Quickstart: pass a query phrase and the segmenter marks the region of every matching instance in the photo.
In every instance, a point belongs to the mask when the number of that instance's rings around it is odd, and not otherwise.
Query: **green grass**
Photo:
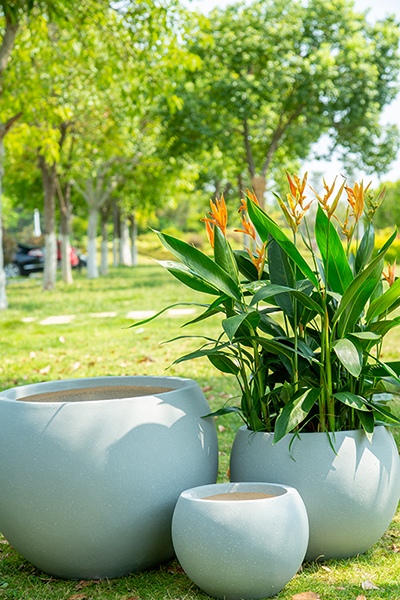
[[[160,311],[165,305],[177,302],[204,302],[208,299],[199,294],[193,295],[158,266],[142,265],[134,269],[124,268],[112,269],[108,277],[88,281],[84,275],[76,274],[72,287],[58,282],[56,292],[42,293],[40,279],[16,280],[7,287],[10,308],[0,314],[0,389],[46,380],[107,375],[172,375],[189,377],[198,380],[214,410],[224,403],[234,402],[238,391],[234,379],[217,373],[206,360],[169,366],[179,355],[196,347],[198,340],[182,340],[160,346],[160,342],[186,333],[192,335],[216,335],[220,331],[217,318],[181,331],[180,326],[193,316],[170,316],[166,314],[137,330],[128,328],[132,321],[126,317],[130,311],[147,310]],[[30,600],[73,599],[163,600],[208,598],[183,573],[177,561],[172,561],[153,570],[109,581],[93,582],[59,581],[37,570],[14,551],[5,540],[0,538],[0,598],[18,598]],[[299,573],[276,597],[280,600],[288,600],[294,595],[308,590],[317,593],[325,600],[354,600],[363,593],[368,600],[400,600],[400,510],[386,535],[365,555],[349,560],[305,564]],[[240,418],[227,416],[216,419],[220,449],[219,481],[226,481],[230,449]],[[400,334],[393,333],[386,343],[384,351],[387,359],[398,357]],[[76,315],[70,324],[45,325],[40,322],[48,316]],[[362,582],[372,581],[379,589],[362,590]],[[115,311],[116,317],[94,317],[90,314]],[[34,318],[32,322],[23,322],[23,318]]]

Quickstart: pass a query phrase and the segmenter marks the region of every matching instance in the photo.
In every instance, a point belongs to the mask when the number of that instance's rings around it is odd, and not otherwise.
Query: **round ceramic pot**
[[[389,525],[398,505],[400,493],[400,466],[399,455],[392,434],[383,426],[376,426],[371,444],[362,430],[337,432],[328,439],[327,433],[301,433],[299,437],[288,433],[278,444],[272,445],[273,434],[249,431],[245,426],[239,429],[233,443],[230,465],[230,481],[248,481],[257,480],[281,483],[295,487],[299,492],[306,506],[310,528],[310,537],[306,560],[341,558],[351,557],[365,552],[382,536]]]
[[[92,579],[118,577],[129,572],[154,566],[174,556],[170,530],[173,511],[180,493],[191,486],[216,482],[218,466],[218,442],[213,418],[202,419],[211,410],[197,383],[183,378],[126,376],[90,378],[40,383],[10,389],[0,393],[0,530],[14,548],[36,566],[49,574],[64,578]]]
[[[188,576],[209,595],[226,600],[239,600],[258,599],[277,594],[295,574],[303,562],[308,540],[308,521],[304,503],[296,490],[288,486],[265,483],[244,483],[230,484],[226,483],[199,487],[183,492],[180,496],[173,515],[172,528],[173,542],[177,557]]]

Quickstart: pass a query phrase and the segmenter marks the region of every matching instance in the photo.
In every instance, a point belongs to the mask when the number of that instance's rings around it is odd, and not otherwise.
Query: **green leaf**
[[[321,392],[321,388],[312,388],[295,395],[285,406],[281,411],[276,421],[275,426],[273,444],[275,444],[304,420],[317,400]]]
[[[214,227],[214,257],[216,264],[226,271],[237,285],[239,285],[239,275],[236,261],[233,254],[231,247],[226,238],[223,234],[219,227]]]
[[[385,421],[389,423],[391,423],[399,427],[400,423],[400,419],[398,418],[394,415],[388,410],[384,408],[378,403],[374,403],[373,401],[369,401],[368,404],[373,410],[383,416]]]
[[[239,373],[239,368],[230,358],[223,354],[214,354],[212,355],[208,355],[208,358],[212,365],[220,371],[224,373],[236,375]]]
[[[374,228],[372,222],[370,222],[364,233],[357,251],[355,261],[355,270],[356,274],[360,272],[365,266],[371,258],[374,249],[375,243],[375,233]]]
[[[380,321],[373,323],[369,325],[369,329],[379,335],[383,337],[392,329],[400,325],[400,317],[396,317],[395,319],[389,320]]]
[[[268,247],[268,260],[270,279],[272,284],[279,285],[283,287],[288,287],[293,289],[295,284],[295,277],[292,262],[286,253],[272,236],[269,236]],[[293,305],[290,295],[286,293],[280,293],[275,299],[276,302],[282,309],[287,316],[293,317],[294,314]]]
[[[383,362],[376,359],[376,364],[369,364],[364,367],[362,371],[362,375],[367,377],[380,378],[386,377],[389,375],[400,381],[400,361]]]
[[[221,416],[232,413],[242,413],[242,409],[238,407],[223,407],[202,417],[203,418]]]
[[[353,274],[345,253],[342,243],[336,229],[324,212],[319,204],[315,224],[315,233],[317,244],[321,254],[325,271],[325,277],[328,285],[334,292],[342,294],[349,285],[353,279]]]
[[[242,250],[235,250],[234,255],[240,272],[249,282],[258,281],[258,272],[256,267],[251,261],[247,252]],[[266,276],[266,274],[263,275]]]
[[[267,241],[270,234],[273,237],[293,261],[306,278],[310,280],[319,290],[319,283],[316,275],[302,256],[293,242],[289,239],[278,225],[257,205],[249,198],[247,202],[248,213],[250,218],[260,237],[263,242]]]
[[[179,239],[169,235],[156,231],[157,234],[165,248],[166,248],[186,265],[192,271],[201,279],[206,282],[209,286],[215,288],[240,302],[242,299],[240,290],[238,286],[226,272],[210,258],[194,247]]]
[[[344,391],[346,392],[338,392],[332,395],[335,398],[347,406],[348,406],[359,411],[370,412],[370,408],[366,405],[364,399],[360,396],[354,394],[350,392]]]
[[[256,311],[252,311],[248,313],[243,313],[227,318],[222,321],[222,325],[226,333],[231,341],[232,341],[238,329],[241,325],[247,321],[254,330],[256,328],[260,320],[260,314]]]
[[[174,303],[174,304],[167,306],[157,313],[147,318],[138,321],[127,327],[128,329],[136,327],[145,324],[154,320],[162,314],[166,312],[168,310],[178,306],[204,306],[194,303]]]
[[[322,307],[314,300],[309,296],[298,290],[289,287],[271,284],[266,284],[254,294],[249,306],[253,306],[270,297],[274,297],[285,292],[288,293],[300,301],[306,307],[322,315],[324,314]]]
[[[198,316],[188,322],[184,323],[183,327],[202,321],[216,314],[221,313],[225,313],[226,311],[225,307],[221,307],[221,305],[228,300],[232,302],[230,298],[223,294],[215,300],[212,304],[208,305],[206,310]]]
[[[391,307],[395,302],[399,300],[400,290],[400,279],[397,279],[392,286],[387,289],[383,294],[372,301],[369,306],[366,316],[366,322],[369,323],[372,319],[377,318],[379,319],[390,311]]]
[[[219,295],[220,291],[214,287],[210,286],[205,280],[201,278],[184,264],[171,261],[156,261],[162,266],[168,270],[173,276],[190,288],[198,291],[215,295]]]
[[[350,374],[356,377],[360,375],[362,369],[363,359],[362,354],[351,340],[347,338],[343,338],[334,342],[333,349],[342,364]]]
[[[382,336],[378,334],[371,331],[364,331],[362,332],[352,332],[348,334],[349,336],[354,337],[361,340],[379,340]]]
[[[368,440],[372,443],[372,439],[374,431],[375,425],[375,417],[371,411],[366,412],[362,411],[356,411],[359,418]]]
[[[338,320],[338,333],[339,337],[343,337],[354,325],[361,315],[370,297],[375,289],[381,278],[382,273],[384,256],[386,252],[395,238],[397,233],[397,228],[392,235],[368,266],[360,273],[354,279],[343,294],[341,301],[333,317],[332,324],[335,324]]]

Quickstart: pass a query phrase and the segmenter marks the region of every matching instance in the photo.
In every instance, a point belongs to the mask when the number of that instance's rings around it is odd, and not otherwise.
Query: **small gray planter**
[[[302,433],[298,439],[290,433],[272,447],[273,434],[248,431],[247,427],[240,427],[233,443],[230,465],[230,481],[269,481],[286,484],[294,487],[299,491],[307,509],[310,527],[310,538],[306,560],[352,557],[365,552],[382,536],[389,525],[398,505],[400,490],[400,465],[399,456],[392,434],[384,426],[377,426],[371,444],[362,430],[335,433],[331,438],[335,453],[331,447],[326,433]]]
[[[239,483],[202,486],[182,492],[175,508],[172,524],[173,544],[178,558],[183,568],[192,581],[210,595],[225,600],[258,599],[277,594],[296,573],[304,558],[308,540],[308,520],[303,501],[296,490],[287,486],[262,483]],[[273,498],[244,499],[247,494],[273,495]],[[221,493],[229,498],[221,500],[212,497]],[[233,499],[238,494],[241,499]]]
[[[40,383],[10,389],[0,393],[0,530],[15,549],[40,569],[58,577],[86,579],[110,578],[156,565],[174,556],[170,528],[174,507],[181,492],[191,486],[216,482],[218,466],[218,446],[214,420],[201,418],[211,410],[198,385],[193,380],[170,377],[139,377],[102,377]]]

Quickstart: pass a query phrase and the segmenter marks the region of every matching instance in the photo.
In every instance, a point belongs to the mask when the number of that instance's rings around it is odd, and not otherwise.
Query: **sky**
[[[363,11],[370,10],[368,18],[374,20],[383,18],[388,14],[395,14],[400,22],[400,0],[354,0],[354,5],[356,10]],[[310,177],[313,173],[320,173],[330,182],[336,175],[340,173],[341,163],[335,159],[328,162],[322,161],[307,161],[302,165],[301,173],[308,171]],[[215,7],[223,8],[229,4],[233,4],[233,0],[182,0],[182,2],[193,10],[196,9],[206,14]],[[400,127],[400,92],[396,99],[389,106],[384,109],[381,118],[382,124],[391,123],[396,123]],[[400,151],[397,160],[393,162],[389,171],[382,176],[382,181],[396,181],[400,180]],[[374,188],[380,183],[377,177],[365,175],[361,170],[358,177],[363,178],[365,182],[372,180]]]

